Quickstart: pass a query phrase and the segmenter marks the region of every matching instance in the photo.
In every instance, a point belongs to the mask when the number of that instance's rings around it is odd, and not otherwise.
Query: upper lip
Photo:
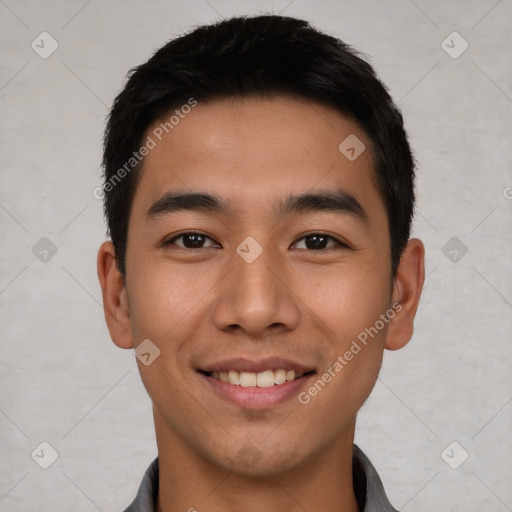
[[[259,373],[268,370],[276,370],[283,369],[287,371],[292,370],[299,372],[305,372],[315,371],[313,366],[285,358],[277,357],[265,357],[267,358],[257,359],[238,358],[226,359],[207,364],[197,369],[206,372],[228,372],[231,370],[242,372]]]

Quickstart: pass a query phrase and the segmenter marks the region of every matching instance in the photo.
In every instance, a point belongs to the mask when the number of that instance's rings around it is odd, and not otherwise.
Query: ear
[[[99,248],[97,260],[97,271],[102,291],[103,303],[105,317],[111,338],[115,344],[121,348],[133,348],[133,340],[131,332],[131,325],[126,290],[122,275],[117,266],[114,247],[111,241],[106,241]]]
[[[422,242],[418,239],[410,239],[402,255],[394,282],[392,297],[392,304],[400,303],[400,306],[396,308],[396,315],[389,323],[386,343],[385,348],[392,350],[396,350],[401,348],[407,344],[411,338],[413,333],[413,324],[420,298],[423,286],[425,273],[424,266],[424,256],[425,250]]]

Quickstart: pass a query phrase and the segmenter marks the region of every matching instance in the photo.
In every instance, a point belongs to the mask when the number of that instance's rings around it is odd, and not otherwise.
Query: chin
[[[303,458],[295,448],[291,447],[285,452],[282,447],[278,450],[274,447],[267,446],[260,449],[256,444],[249,441],[242,446],[238,451],[231,453],[228,459],[224,456],[221,460],[217,459],[217,464],[226,470],[241,476],[256,478],[263,478],[274,477],[292,470],[303,462]]]

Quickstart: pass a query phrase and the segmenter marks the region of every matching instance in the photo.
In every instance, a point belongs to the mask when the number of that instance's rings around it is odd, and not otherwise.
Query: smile
[[[264,388],[281,385],[287,382],[291,382],[304,376],[313,373],[313,371],[307,372],[281,369],[273,370],[268,369],[257,373],[232,370],[225,372],[210,372],[200,371],[205,375],[213,378],[236,386],[245,387],[255,387]]]
[[[312,371],[302,373],[291,370],[286,371],[282,369],[262,371],[257,373],[232,371],[226,372],[207,372],[199,370],[197,374],[215,395],[243,409],[261,410],[275,407],[295,397],[308,386],[308,382],[316,372]]]

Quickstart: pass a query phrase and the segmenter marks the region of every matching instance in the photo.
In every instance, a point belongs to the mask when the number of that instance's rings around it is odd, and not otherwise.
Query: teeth
[[[240,372],[240,385],[243,387],[253,387],[257,385],[257,374],[253,373],[244,372]]]
[[[257,387],[269,387],[274,386],[274,372],[270,370],[269,370],[257,374],[257,376],[256,383]]]
[[[259,373],[243,372],[232,370],[228,372],[212,372],[211,376],[217,380],[244,387],[270,387],[276,385],[280,385],[294,380],[303,376],[305,372],[297,372],[293,370],[287,371],[283,369],[273,371],[267,370]]]
[[[236,371],[229,371],[229,383],[235,385],[240,385],[240,373]]]
[[[281,369],[274,371],[274,381],[276,385],[282,384],[286,382],[286,371],[282,369]]]

